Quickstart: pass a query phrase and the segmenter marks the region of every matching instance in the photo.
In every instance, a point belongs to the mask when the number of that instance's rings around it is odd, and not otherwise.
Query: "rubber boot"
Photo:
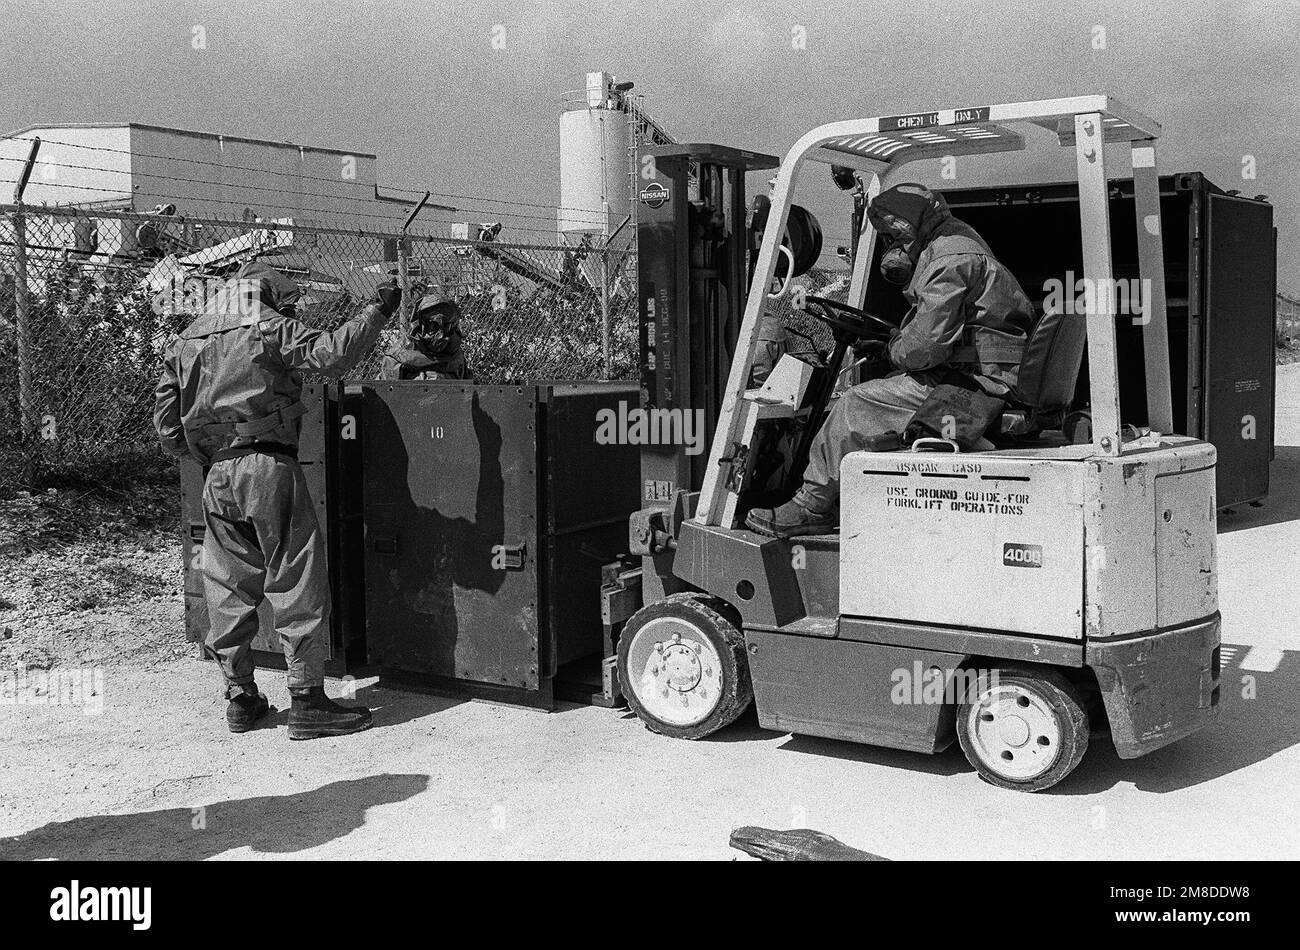
[[[255,683],[227,688],[227,697],[229,701],[226,713],[226,719],[231,733],[242,733],[251,730],[255,724],[269,713],[269,704],[265,696],[259,693]]]
[[[835,507],[819,511],[805,506],[797,494],[792,500],[775,509],[752,509],[747,516],[745,523],[750,530],[770,537],[785,538],[797,536],[834,534],[838,521]]]
[[[289,714],[289,739],[302,740],[328,736],[344,735],[362,731],[371,725],[371,711],[364,706],[350,707],[333,702],[325,693],[323,686],[291,689],[291,706]]]

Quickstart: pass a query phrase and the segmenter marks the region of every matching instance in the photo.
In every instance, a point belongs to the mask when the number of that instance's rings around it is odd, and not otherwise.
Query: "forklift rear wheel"
[[[730,724],[743,712],[753,698],[743,639],[733,607],[723,601],[700,593],[675,594],[639,609],[629,620],[618,642],[618,670],[621,689],[632,709],[649,730],[677,738],[700,739]]]
[[[1040,791],[1055,785],[1076,768],[1086,752],[1089,738],[1089,718],[1084,697],[1077,687],[1055,670],[1024,667],[1003,667],[981,675],[970,701],[961,703],[957,712],[957,732],[962,751],[984,780],[999,787],[1023,791]]]

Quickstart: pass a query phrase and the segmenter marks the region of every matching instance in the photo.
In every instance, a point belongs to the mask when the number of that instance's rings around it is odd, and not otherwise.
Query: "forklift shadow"
[[[426,791],[431,776],[420,774],[384,774],[338,781],[302,793],[220,801],[208,804],[126,814],[89,816],[49,823],[19,836],[0,839],[0,860],[138,860],[161,861],[202,860],[245,846],[260,854],[291,854],[322,846],[364,826],[368,809],[408,800]]]
[[[963,756],[955,741],[943,752],[936,754],[874,746],[827,738],[792,735],[779,748],[783,751],[789,751],[907,771],[949,777],[973,770]]]
[[[1250,646],[1224,643],[1221,652],[1221,711],[1217,721],[1205,730],[1137,759],[1120,760],[1106,732],[1093,732],[1089,751],[1081,765],[1058,785],[1039,794],[1092,795],[1128,782],[1143,791],[1162,793],[1197,786],[1259,763],[1300,743],[1300,651],[1254,652]],[[819,737],[786,734],[781,750],[948,777],[974,771],[955,742],[944,752],[934,755]],[[770,740],[783,734],[760,728],[753,705],[729,727],[699,741],[736,742]]]
[[[1254,651],[1249,646],[1224,643],[1221,652],[1221,710],[1217,722],[1202,731],[1135,760],[1120,760],[1107,734],[1094,734],[1088,754],[1081,766],[1049,793],[1081,795],[1099,793],[1121,783],[1130,783],[1142,791],[1165,793],[1201,785],[1261,762],[1300,743],[1300,651]]]
[[[1300,519],[1300,446],[1277,446],[1269,477],[1269,494],[1259,507],[1244,504],[1219,513],[1218,532],[1222,534],[1244,529],[1292,521]]]
[[[971,770],[955,744],[941,754],[931,755],[919,752],[867,745],[850,741],[777,732],[759,726],[756,709],[752,704],[731,726],[697,741],[706,742],[734,742],[783,740],[779,746],[780,750],[932,774],[948,776]]]
[[[759,727],[756,709],[752,702],[732,723],[717,731],[692,741],[703,743],[727,743],[772,740],[781,734]],[[619,710],[621,720],[635,722],[640,722],[639,717],[625,705]]]

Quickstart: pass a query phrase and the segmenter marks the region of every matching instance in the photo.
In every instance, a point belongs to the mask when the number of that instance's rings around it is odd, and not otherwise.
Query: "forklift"
[[[956,741],[983,780],[1003,788],[1038,792],[1063,780],[1082,760],[1093,732],[1108,729],[1120,758],[1141,757],[1208,725],[1219,711],[1220,622],[1216,582],[1215,447],[1174,432],[1155,143],[1161,126],[1109,96],[1094,95],[848,120],[818,126],[798,140],[780,163],[755,260],[746,268],[735,186],[745,171],[772,166],[767,157],[706,146],[674,146],[655,161],[661,182],[642,196],[693,195],[697,211],[676,217],[685,256],[691,226],[716,227],[707,267],[674,297],[654,267],[654,242],[641,244],[642,406],[705,407],[712,441],[707,459],[665,449],[642,453],[643,507],[630,518],[630,546],[640,565],[607,568],[602,604],[606,629],[616,631],[617,686],[647,728],[673,738],[701,739],[731,724],[753,702],[762,728],[936,754]],[[746,511],[796,487],[812,436],[847,380],[849,347],[857,340],[887,339],[897,324],[863,310],[879,248],[872,224],[857,214],[847,301],[796,292],[798,228],[790,229],[796,182],[812,163],[833,166],[837,184],[858,175],[868,202],[914,161],[1022,150],[1026,124],[1046,129],[1076,156],[1084,279],[1094,289],[1082,312],[1046,311],[1031,329],[1014,398],[971,450],[946,437],[887,441],[842,461],[839,533],[785,540],[761,536],[743,527]],[[1105,144],[1131,149],[1144,306],[1145,426],[1126,425],[1121,415]],[[822,323],[835,345],[819,358],[784,355],[760,386],[753,379],[765,323],[797,293],[802,313]],[[730,337],[715,312],[693,309],[738,291],[737,273],[749,277],[742,320]],[[675,234],[645,204],[638,225],[670,241]],[[1072,405],[1085,352],[1088,372],[1086,409]],[[712,385],[708,365],[726,356],[730,369]],[[706,209],[709,182],[726,184]]]

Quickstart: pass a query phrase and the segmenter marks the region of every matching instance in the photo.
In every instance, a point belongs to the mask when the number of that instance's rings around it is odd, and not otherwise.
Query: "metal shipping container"
[[[1272,206],[1265,201],[1229,194],[1193,171],[1160,177],[1160,189],[1174,417],[1181,433],[1211,441],[1218,451],[1216,504],[1223,508],[1262,498],[1268,494],[1269,464],[1273,454],[1276,239]],[[942,190],[955,216],[974,227],[1016,276],[1041,313],[1050,282],[1083,277],[1077,183],[1016,185]],[[1130,316],[1121,314],[1116,323],[1123,422],[1141,426],[1147,424],[1142,326]],[[1119,282],[1138,276],[1135,210],[1132,179],[1111,180],[1110,222],[1114,275]],[[901,315],[907,304],[896,290],[873,280],[865,308],[886,317]],[[1075,408],[1085,408],[1089,393],[1086,358],[1076,392]]]
[[[597,443],[598,411],[638,405],[636,385],[620,383],[549,383],[496,386],[446,381],[372,381],[352,385],[361,392],[366,642],[370,661],[388,678],[416,679],[432,686],[550,708],[560,671],[588,659],[598,672],[603,643],[600,603],[601,567],[627,550],[627,522],[639,499],[637,446]]]

